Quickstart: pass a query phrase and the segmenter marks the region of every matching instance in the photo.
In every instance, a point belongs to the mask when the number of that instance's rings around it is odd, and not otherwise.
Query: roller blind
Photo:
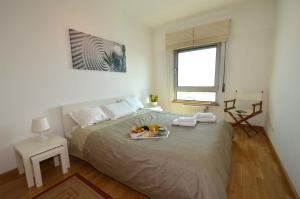
[[[168,33],[166,36],[166,45],[167,49],[173,50],[192,47],[195,47],[209,44],[223,42],[228,40],[230,35],[230,30],[231,20],[224,20],[204,25],[198,26],[180,31],[178,32]]]

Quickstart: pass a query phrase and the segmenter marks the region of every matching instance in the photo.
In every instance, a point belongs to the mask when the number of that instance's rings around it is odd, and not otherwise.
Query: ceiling
[[[241,2],[247,0],[115,0],[120,7],[126,15],[135,20],[145,25],[150,27],[154,27],[177,19],[183,18],[197,14],[199,14],[213,10],[233,4]]]

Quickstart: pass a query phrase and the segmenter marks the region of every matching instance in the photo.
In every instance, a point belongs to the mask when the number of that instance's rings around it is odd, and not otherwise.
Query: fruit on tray
[[[143,127],[145,131],[149,131],[149,127],[147,126],[143,126]]]
[[[150,124],[146,126],[134,126],[131,130],[132,133],[141,133],[145,131],[155,132],[159,131],[160,126],[157,124],[154,123]]]
[[[140,127],[133,127],[131,130],[132,133],[139,133],[144,132],[144,128]]]
[[[149,131],[153,132],[158,131],[159,131],[160,126],[158,124],[152,123],[154,124],[150,124],[148,125]]]

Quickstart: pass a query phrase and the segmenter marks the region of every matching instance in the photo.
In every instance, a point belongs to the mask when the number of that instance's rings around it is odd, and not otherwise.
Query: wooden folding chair
[[[238,93],[238,91],[235,91],[235,98],[233,99],[224,101],[225,105],[225,107],[224,111],[230,115],[233,119],[235,122],[232,126],[234,127],[239,126],[246,132],[249,137],[253,136],[251,135],[255,135],[259,132],[247,121],[250,119],[254,117],[263,112],[262,109],[262,104],[263,90],[259,93]],[[248,102],[254,102],[256,103],[251,103],[252,107],[252,110],[248,110],[243,108],[238,107],[242,104],[244,105]],[[240,124],[244,123],[247,125],[248,129],[242,125]],[[250,134],[250,132],[254,132],[256,134]],[[232,103],[230,107],[229,103]]]

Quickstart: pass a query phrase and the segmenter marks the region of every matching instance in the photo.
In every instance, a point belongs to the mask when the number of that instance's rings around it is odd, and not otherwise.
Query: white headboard
[[[62,120],[64,131],[65,136],[69,138],[71,137],[71,134],[74,126],[76,126],[76,124],[73,120],[69,115],[69,113],[73,111],[78,110],[89,107],[95,107],[107,104],[116,102],[125,97],[118,97],[116,98],[102,99],[84,102],[70,104],[64,105],[62,107]]]

